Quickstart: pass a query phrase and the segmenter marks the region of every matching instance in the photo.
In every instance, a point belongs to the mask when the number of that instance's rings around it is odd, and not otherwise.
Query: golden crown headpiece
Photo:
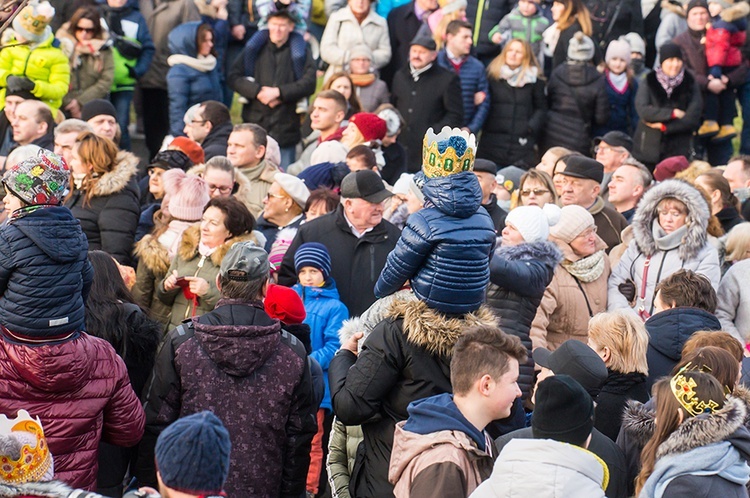
[[[15,459],[10,455],[0,455],[0,481],[12,483],[34,482],[41,481],[48,472],[52,466],[52,458],[45,438],[40,419],[37,417],[35,421],[26,410],[19,410],[16,419],[9,419],[4,415],[0,415],[0,437],[17,436],[22,436],[22,440],[29,440],[30,442],[21,446],[19,458]],[[27,433],[24,438],[23,433]],[[34,445],[30,441],[35,441]]]
[[[446,126],[436,135],[432,128],[428,129],[423,140],[423,147],[422,168],[424,175],[428,178],[444,177],[465,171],[472,171],[474,164],[476,145],[476,139],[474,135],[458,128],[451,128]]]
[[[696,416],[705,413],[712,413],[719,408],[720,404],[713,400],[700,400],[694,389],[698,386],[695,379],[686,377],[683,373],[688,366],[687,365],[670,380],[670,386],[674,395],[682,407],[692,416]]]

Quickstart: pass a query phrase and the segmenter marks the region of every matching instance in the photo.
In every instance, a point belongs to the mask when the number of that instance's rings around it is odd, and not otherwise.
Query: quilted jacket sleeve
[[[381,298],[397,292],[411,278],[415,275],[433,248],[433,243],[430,239],[431,232],[428,222],[421,213],[417,212],[410,216],[393,251],[388,255],[386,263],[376,284],[375,289],[376,297]]]
[[[554,273],[554,267],[550,267],[536,260],[512,260],[494,255],[490,263],[490,280],[494,284],[526,297],[536,297],[543,294],[551,281]]]

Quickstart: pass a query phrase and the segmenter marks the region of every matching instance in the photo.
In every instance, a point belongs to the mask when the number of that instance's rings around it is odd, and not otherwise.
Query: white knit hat
[[[506,219],[506,224],[510,224],[520,232],[524,239],[527,243],[542,241],[548,238],[550,231],[550,226],[554,226],[559,221],[561,214],[561,210],[556,204],[546,204],[542,209],[537,206],[519,206],[509,212]]]
[[[567,205],[562,208],[559,221],[550,231],[550,234],[565,243],[568,244],[587,229],[595,226],[595,221],[592,215],[584,208],[578,205]]]
[[[402,173],[398,179],[394,184],[392,192],[396,194],[406,195],[410,188],[410,184],[414,175],[407,173]]]

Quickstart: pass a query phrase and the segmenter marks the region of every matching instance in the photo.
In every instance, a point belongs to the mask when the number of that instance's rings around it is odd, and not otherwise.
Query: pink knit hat
[[[179,220],[194,222],[201,219],[204,207],[209,202],[210,198],[209,192],[205,182],[202,178],[192,175],[188,175],[183,171],[179,169],[171,169],[163,173],[162,178],[165,194],[164,203],[168,204],[167,208],[170,215]]]

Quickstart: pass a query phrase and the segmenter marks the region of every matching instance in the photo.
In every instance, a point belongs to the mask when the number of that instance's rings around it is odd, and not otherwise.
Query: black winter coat
[[[393,88],[392,84],[394,76],[401,68],[408,67],[409,61],[409,52],[411,42],[423,24],[416,15],[414,10],[415,2],[413,1],[393,9],[388,13],[387,20],[392,56],[390,62],[382,69],[381,79],[387,83],[391,89]]]
[[[532,344],[529,332],[538,307],[547,287],[553,278],[554,271],[563,256],[555,244],[545,241],[532,243],[526,243],[510,247],[502,247],[496,250],[490,262],[490,284],[487,291],[487,304],[495,310],[500,317],[502,330],[519,337],[529,353],[528,363],[520,366],[519,386],[525,400],[530,396],[534,378],[534,362],[531,356]]]
[[[506,0],[468,0],[466,8],[466,19],[473,27],[473,37],[475,41],[476,56],[486,65],[493,58],[500,53],[501,47],[491,42],[489,36],[489,32],[509,13],[511,9],[517,2],[510,2]]]
[[[338,419],[345,425],[362,425],[364,436],[364,451],[358,452],[355,468],[361,468],[361,472],[353,475],[350,484],[351,495],[362,498],[385,498],[393,496],[393,487],[388,481],[388,470],[394,434],[395,423],[408,419],[407,406],[413,401],[438,394],[451,392],[450,373],[450,357],[454,344],[467,328],[464,318],[449,317],[433,310],[421,301],[396,301],[387,313],[390,317],[380,322],[365,339],[359,356],[342,349],[334,357],[329,366],[329,379],[333,409]],[[479,323],[497,326],[497,320],[487,307],[483,307],[468,316]]]
[[[347,307],[351,316],[359,316],[375,301],[374,286],[385,264],[387,256],[395,246],[401,232],[388,221],[384,220],[361,238],[357,238],[351,231],[344,215],[342,205],[336,211],[301,225],[291,245],[285,254],[279,273],[279,284],[291,287],[297,282],[297,278],[294,263],[294,255],[298,247],[305,242],[319,242],[325,245],[331,257],[332,265],[331,275],[336,283],[340,295],[340,299]]]
[[[583,0],[591,15],[593,32],[592,39],[601,47],[606,47],[610,41],[617,39],[621,36],[633,31],[644,38],[644,23],[640,1],[636,0]],[[616,11],[618,15],[614,18]]]
[[[407,172],[414,173],[420,171],[422,163],[422,145],[426,131],[431,127],[437,134],[444,126],[459,127],[464,123],[460,81],[458,75],[441,67],[435,62],[430,69],[421,74],[417,82],[412,78],[408,63],[396,73],[392,87],[391,101],[405,119],[406,125],[397,140],[407,149]]]
[[[233,128],[233,122],[229,121],[212,128],[200,145],[203,149],[206,161],[216,156],[226,156],[227,150],[227,142]]]
[[[607,96],[604,77],[590,64],[566,63],[553,70],[547,89],[549,108],[544,136],[540,150],[546,150],[553,146],[562,146],[581,153],[589,156],[592,140],[592,128],[596,125],[605,125],[609,118],[609,101]]]
[[[500,166],[517,165],[521,162],[530,167],[535,164],[534,150],[544,126],[547,108],[547,101],[545,93],[545,81],[537,79],[535,83],[518,88],[510,86],[505,79],[489,78],[491,103],[489,114],[482,129],[482,138],[480,142],[477,157],[491,160]]]
[[[576,19],[571,26],[561,31],[557,44],[553,53],[552,64],[551,68],[553,70],[567,61],[567,54],[570,41],[578,31],[583,31],[578,21]],[[603,59],[602,54],[598,46],[595,46],[594,58],[592,62],[596,67]]]
[[[667,157],[682,155],[691,158],[692,141],[693,135],[700,125],[703,103],[700,89],[697,82],[690,72],[685,70],[683,82],[675,88],[669,98],[657,79],[655,71],[650,72],[640,86],[636,95],[636,109],[640,118],[634,137],[634,148],[636,157],[649,165],[655,164],[652,160],[636,152],[640,150],[652,148],[649,137],[656,133],[660,139],[658,143],[659,153],[657,162]],[[663,132],[647,127],[644,122],[653,123],[663,123],[667,129]],[[672,114],[675,108],[685,111],[685,116],[680,119],[673,119]]]
[[[608,378],[602,386],[596,400],[595,417],[595,427],[611,440],[616,441],[621,427],[623,411],[628,400],[634,400],[645,403],[650,397],[646,382],[646,375],[636,372],[624,373],[608,370]]]
[[[279,48],[269,41],[260,50],[255,61],[254,82],[246,79],[244,53],[235,60],[227,79],[229,86],[249,101],[243,106],[242,115],[243,122],[255,123],[261,126],[278,141],[280,147],[290,147],[296,145],[301,139],[299,116],[296,111],[297,101],[314,94],[316,86],[316,70],[309,47],[306,50],[306,59],[302,77],[297,80],[294,74],[291,48],[289,40]],[[272,108],[257,100],[257,96],[263,86],[280,88],[280,104]]]
[[[85,192],[76,188],[64,203],[81,223],[81,227],[88,240],[89,250],[101,250],[110,254],[122,265],[132,265],[132,253],[140,212],[139,199],[140,193],[136,179],[138,159],[130,153],[119,152],[118,161],[112,171],[101,175],[93,188],[93,193],[89,202],[84,204]]]

